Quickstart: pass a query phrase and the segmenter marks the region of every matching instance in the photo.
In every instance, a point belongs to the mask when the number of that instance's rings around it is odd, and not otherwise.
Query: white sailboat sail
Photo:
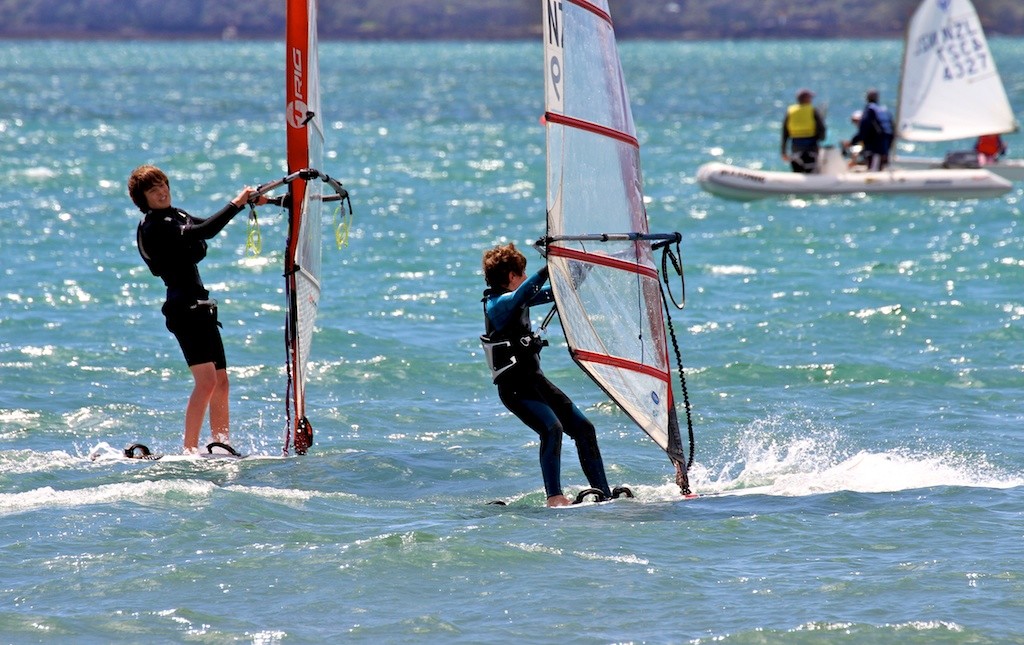
[[[924,0],[915,11],[907,28],[898,107],[897,136],[909,141],[932,142],[971,138],[987,134],[1001,134],[1015,131],[1018,126],[978,16],[970,0]]]
[[[320,100],[317,25],[317,0],[286,0],[286,58],[285,73],[287,177],[259,186],[258,190],[262,195],[286,184],[289,194],[275,198],[272,202],[288,210],[288,231],[284,261],[285,292],[287,307],[285,324],[286,360],[288,377],[286,403],[287,409],[283,451],[287,455],[292,446],[297,454],[304,454],[313,441],[312,425],[306,415],[306,389],[308,364],[311,353],[315,322],[321,296],[322,212],[323,201],[347,201],[348,194],[339,182],[319,170],[323,158],[324,132]],[[334,191],[327,195],[322,194],[325,186]]]
[[[676,479],[685,493],[689,493],[686,477],[687,459],[683,452],[674,399],[659,274],[652,256],[652,240],[678,239],[678,234],[650,234],[644,205],[638,143],[606,0],[542,0],[544,8],[545,89],[547,145],[547,263],[560,321],[574,360],[667,454],[676,467]]]

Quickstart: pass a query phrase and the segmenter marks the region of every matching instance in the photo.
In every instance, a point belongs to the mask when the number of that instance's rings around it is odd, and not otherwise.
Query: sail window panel
[[[642,305],[638,309],[624,305],[622,299],[616,299],[617,305],[593,311],[593,294],[583,290],[583,297],[572,286],[577,282],[580,263],[559,258],[552,262],[552,281],[558,297],[561,324],[572,352],[581,366],[623,410],[633,420],[665,450],[668,444],[668,406],[671,401],[670,386],[664,336],[643,327],[661,315],[661,310],[651,311]],[[605,278],[629,273],[590,265],[592,269],[584,282],[594,284],[593,293],[611,287]],[[647,365],[652,371],[664,372],[664,377],[657,377],[643,371],[618,366],[616,359]],[[584,360],[580,358],[586,351],[607,360]]]
[[[668,365],[659,287],[655,279],[649,276],[581,261],[559,257],[552,259],[551,280],[558,304],[562,326],[571,348],[630,361],[667,375]],[[627,261],[636,254],[634,243],[593,243],[600,253]]]
[[[629,99],[617,53],[614,33],[611,25],[588,11],[567,3],[565,10],[566,29],[565,34],[566,42],[564,48],[564,68],[573,72],[566,75],[564,103],[564,114],[630,134],[635,134],[629,103]],[[606,12],[608,7],[600,7]]]
[[[647,232],[640,185],[639,152],[635,147],[616,139],[571,127],[549,125],[549,204],[560,203],[560,221],[549,231],[549,235],[579,235],[583,234]],[[562,184],[575,187],[570,191],[562,191]],[[565,154],[565,150],[572,150],[572,155]],[[618,177],[621,181],[608,181]]]
[[[322,265],[322,216],[323,204],[322,200],[324,183],[318,180],[306,182],[302,210],[302,216],[296,253],[297,261],[300,267],[314,276],[320,276]],[[313,127],[309,136],[309,168],[322,168],[322,151],[324,143],[321,131]]]
[[[296,380],[296,386],[300,395],[304,396],[306,370],[311,350],[316,314],[319,304],[321,289],[320,283],[315,277],[301,269],[296,276],[296,316],[298,345],[297,347],[302,378]]]
[[[665,382],[643,375],[625,372],[606,365],[587,362],[582,366],[606,393],[614,393],[614,397],[626,414],[636,423],[663,449],[668,449],[668,424],[666,403],[669,396],[668,386]]]

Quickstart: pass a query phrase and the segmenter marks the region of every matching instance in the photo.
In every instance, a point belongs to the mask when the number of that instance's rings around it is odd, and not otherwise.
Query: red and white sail
[[[304,434],[309,424],[305,409],[306,379],[315,322],[321,294],[322,180],[298,178],[289,182],[288,219],[289,227],[285,258],[287,315],[285,331],[289,379],[288,418],[284,449],[287,454],[291,444],[300,455],[309,447]],[[286,11],[286,68],[285,76],[286,98],[287,163],[289,175],[303,170],[320,168],[323,154],[324,134],[320,103],[316,0],[288,0]]]
[[[652,255],[652,240],[669,238],[650,233],[643,199],[640,153],[607,0],[542,0],[544,8],[545,99],[547,140],[547,262],[560,321],[573,359],[669,456],[678,467],[686,468],[675,407],[659,274]]]

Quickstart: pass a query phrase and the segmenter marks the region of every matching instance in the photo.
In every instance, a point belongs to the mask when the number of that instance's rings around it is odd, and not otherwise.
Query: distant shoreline
[[[283,42],[285,35],[249,35],[242,37],[227,37],[204,33],[172,34],[82,33],[78,32],[56,33],[51,32],[46,34],[0,34],[0,42],[19,42],[42,41],[65,42],[213,42],[235,43],[258,42]],[[864,37],[844,36],[810,36],[788,37],[755,36],[740,38],[675,38],[646,35],[616,38],[621,42],[683,42],[687,43],[748,42],[826,42],[830,41],[843,42],[889,42],[903,40],[903,34]],[[428,43],[432,42],[471,43],[533,43],[539,36],[520,36],[500,38],[473,38],[453,36],[439,37],[335,37],[320,35],[319,42],[382,43]],[[988,40],[997,40],[1001,38],[1022,38],[1024,34],[997,34],[987,34]]]
[[[618,39],[699,42],[762,40],[848,40],[899,39],[920,0],[830,0],[826,2],[743,0],[608,0]],[[285,3],[280,0],[190,0],[186,2],[156,4],[134,0],[23,0],[5,5],[5,15],[0,24],[0,40],[220,40],[224,34],[236,34],[239,40],[274,40],[283,35]],[[537,0],[390,0],[364,3],[322,2],[318,15],[319,36],[326,41],[363,41],[422,42],[430,41],[483,42],[521,41],[540,38],[542,3]],[[1024,3],[1020,0],[973,0],[987,36],[1024,36]]]
[[[209,33],[170,34],[166,33],[109,33],[57,32],[50,31],[45,33],[0,34],[0,42],[56,41],[77,42],[283,42],[284,35],[261,34],[230,37]],[[617,37],[620,42],[638,41],[699,43],[704,42],[764,42],[835,41],[839,42],[856,41],[868,42],[877,41],[898,41],[904,39],[901,33],[865,36],[839,35],[819,35],[783,36],[762,35],[741,37],[672,37],[647,34]],[[390,36],[372,37],[332,36],[320,34],[320,42],[384,43],[415,43],[438,42],[473,43],[534,42],[540,35],[520,35],[504,37],[474,38],[455,35],[428,37],[412,37]],[[1001,38],[1022,38],[1024,33],[987,33],[988,40],[997,40]]]

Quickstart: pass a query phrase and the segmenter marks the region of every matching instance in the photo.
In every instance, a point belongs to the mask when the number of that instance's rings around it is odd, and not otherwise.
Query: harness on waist
[[[485,334],[480,336],[485,358],[492,377],[492,382],[496,383],[500,376],[518,364],[520,356],[536,354],[540,352],[542,348],[548,345],[548,341],[541,338],[536,334],[531,334],[515,339],[496,339]]]
[[[223,324],[219,321],[218,312],[218,304],[216,300],[211,298],[186,300],[182,299],[169,300],[162,306],[161,311],[168,320],[180,320],[184,319],[201,320],[203,316],[209,316],[217,326],[223,328]]]
[[[492,382],[497,383],[500,377],[524,360],[532,357],[540,352],[542,348],[548,345],[548,341],[543,339],[529,328],[528,324],[509,325],[504,330],[495,330],[487,316],[485,296],[483,300],[486,333],[480,336],[485,358],[492,377]],[[511,331],[506,329],[512,327]]]

